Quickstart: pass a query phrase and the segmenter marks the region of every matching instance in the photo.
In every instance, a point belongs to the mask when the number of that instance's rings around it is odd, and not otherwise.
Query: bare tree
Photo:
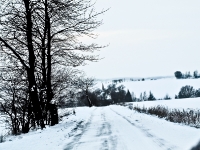
[[[80,77],[82,78],[79,78],[77,83],[76,83],[80,89],[81,89],[84,94],[84,95],[86,98],[86,99],[88,102],[89,107],[93,107],[91,106],[93,105],[91,99],[90,101],[89,93],[90,89],[95,85],[94,78],[86,78]]]
[[[45,122],[52,125],[56,124],[58,119],[56,105],[52,102],[62,97],[63,89],[70,86],[79,89],[75,81],[71,82],[72,78],[70,78],[59,80],[61,78],[70,74],[63,72],[63,68],[75,67],[81,65],[85,65],[86,61],[97,61],[99,60],[98,56],[89,54],[104,47],[93,43],[88,45],[81,43],[78,39],[82,36],[88,36],[94,38],[97,36],[93,34],[93,30],[101,25],[103,21],[97,21],[97,16],[105,12],[104,10],[99,13],[94,11],[94,5],[90,1],[76,0],[9,0],[0,2],[0,52],[5,55],[4,60],[12,60],[14,64],[25,71],[25,76],[27,83],[23,85],[28,87],[28,98],[30,102],[28,106],[28,112],[31,117],[31,120],[42,128],[45,128]],[[87,90],[90,86],[89,81],[85,80],[84,82],[86,86],[86,96],[87,94]],[[27,125],[27,131],[31,126],[30,118],[28,120]],[[69,90],[70,95],[74,95]],[[48,112],[50,112],[51,116],[48,116]],[[62,82],[61,86],[57,85]],[[15,73],[12,69],[12,73],[15,74]],[[59,72],[60,67],[62,71]],[[59,73],[58,76],[54,74]]]

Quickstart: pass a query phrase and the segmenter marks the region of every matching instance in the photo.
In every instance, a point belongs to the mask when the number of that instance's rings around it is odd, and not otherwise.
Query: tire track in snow
[[[111,110],[119,116],[121,117],[133,126],[141,130],[147,137],[151,138],[154,142],[155,143],[159,146],[159,147],[164,148],[168,147],[167,150],[173,150],[178,148],[174,145],[169,144],[168,142],[163,139],[156,136],[149,132],[149,129],[147,129],[143,127],[137,125],[124,116],[122,115],[110,108]]]
[[[88,121],[85,125],[79,125],[84,122],[80,122],[75,128],[78,128],[75,130],[79,130],[78,129],[82,131],[80,133],[75,135],[72,141],[74,142],[69,143],[65,146],[64,150],[70,150],[75,149],[73,148],[81,143],[79,142],[82,136],[86,131],[86,130],[91,123],[92,119],[93,119],[94,113],[96,109],[95,108],[93,112],[92,110],[92,113]]]
[[[101,140],[103,141],[101,145],[100,150],[115,150],[116,148],[117,142],[117,138],[116,136],[112,136],[111,126],[109,122],[107,121],[105,116],[105,112],[101,113],[101,121],[103,122],[101,126],[98,130],[97,132],[97,136],[100,137],[104,136],[106,137]]]
[[[97,108],[97,112],[96,110],[91,116],[88,122],[84,125],[79,125],[77,126],[81,127],[81,133],[79,134],[74,135],[74,137],[72,141],[75,141],[66,145],[64,150],[74,150],[91,149],[96,149],[96,148],[100,150],[116,150],[117,142],[117,136],[113,135],[112,131],[112,127],[108,121],[106,117],[106,115],[104,111],[104,108]]]

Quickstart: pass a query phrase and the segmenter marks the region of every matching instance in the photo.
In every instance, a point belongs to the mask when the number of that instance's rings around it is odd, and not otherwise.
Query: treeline
[[[141,93],[139,97],[136,97],[136,95],[128,90],[126,92],[124,84],[122,85],[116,86],[118,85],[114,83],[110,84],[105,88],[103,84],[101,89],[99,88],[94,90],[93,87],[94,83],[94,79],[87,78],[83,82],[81,78],[80,84],[82,81],[83,83],[81,84],[82,90],[75,94],[77,100],[75,102],[73,99],[73,92],[71,95],[71,100],[66,101],[65,98],[61,99],[58,104],[59,107],[64,107],[85,106],[107,106],[109,105],[122,103],[129,102],[139,102],[146,101],[165,100],[186,98],[189,98],[200,97],[200,89],[195,90],[192,86],[187,85],[182,87],[179,92],[174,96],[176,97],[171,97],[167,94],[162,97],[164,98],[156,98],[152,92],[153,91],[149,91],[149,94],[145,91]]]
[[[92,105],[93,106],[107,106],[113,104],[117,104],[127,102],[134,102],[147,101],[162,100],[160,99],[156,99],[154,95],[150,90],[149,94],[148,94],[145,92],[141,93],[139,98],[136,97],[133,91],[131,94],[129,90],[126,91],[124,85],[121,85],[117,86],[117,84],[109,84],[106,89],[102,83],[102,87],[100,90],[100,88],[93,90],[88,90],[87,94],[85,94],[85,90],[82,90],[82,91],[78,93],[77,100],[79,101],[70,101],[61,103],[60,106],[65,107],[83,106],[87,106],[89,105],[89,101]],[[172,98],[170,98],[167,93],[163,99],[167,100]]]
[[[180,92],[179,90],[178,94],[176,94],[174,98],[177,99],[189,98],[193,98],[200,97],[200,87],[199,89],[195,89],[191,86],[190,85],[186,85],[186,86],[181,87]],[[146,92],[141,93],[139,98],[136,97],[132,91],[132,98],[134,102],[148,101],[159,100],[168,100],[173,99],[167,94],[162,98],[156,99],[151,91],[150,92],[148,97],[146,93]]]
[[[200,87],[199,89],[195,89],[191,86],[187,85],[182,87],[177,95],[175,95],[175,99],[190,98],[200,97]]]
[[[113,85],[114,84],[121,83],[127,81],[124,79],[114,79],[116,80],[112,80]],[[128,80],[133,81],[145,81],[145,79],[143,78],[139,79],[135,79],[131,78]],[[155,79],[150,79],[153,80],[157,80]]]
[[[152,101],[156,100],[156,99],[153,93],[150,91],[148,95],[146,92],[146,91],[142,93],[141,93],[139,98],[137,98],[135,94],[134,93],[134,92],[131,93],[133,102],[147,101]]]
[[[88,102],[87,97],[88,96],[93,106],[106,106],[108,105],[121,103],[128,102],[133,102],[131,94],[129,90],[126,91],[125,88],[126,87],[122,85],[118,86],[115,84],[111,84],[106,87],[108,88],[104,88],[104,85],[102,85],[102,89],[97,89],[93,91],[88,91],[88,95],[82,92],[79,93],[78,101],[79,102],[75,104],[78,106],[88,106]]]
[[[176,71],[174,74],[177,79],[182,79],[195,78],[200,78],[200,75],[197,70],[192,73],[194,74],[189,73],[191,72],[186,72],[185,74],[180,71]]]

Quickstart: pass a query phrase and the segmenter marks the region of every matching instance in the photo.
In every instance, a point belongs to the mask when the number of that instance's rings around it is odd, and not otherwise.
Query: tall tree
[[[34,4],[35,3],[30,0],[23,0],[19,1],[8,1],[6,7],[8,9],[0,9],[2,11],[0,15],[0,16],[6,18],[4,19],[6,20],[2,19],[0,24],[2,29],[2,32],[0,36],[1,46],[1,50],[4,52],[8,53],[13,56],[16,60],[20,62],[21,64],[25,69],[27,73],[29,96],[31,102],[32,108],[32,112],[34,117],[31,119],[35,120],[39,125],[40,123],[41,128],[44,128],[44,125],[42,113],[40,102],[38,94],[37,85],[35,75],[35,67],[36,61],[35,63],[36,58],[33,43],[33,8]],[[1,6],[5,7],[5,4],[1,3]],[[19,5],[21,5],[20,9]],[[21,25],[19,24],[22,23]]]
[[[156,99],[151,91],[150,90],[149,98],[148,96],[148,101],[152,101],[156,100]]]
[[[66,84],[73,85],[71,83],[75,83],[74,87],[78,87],[74,81],[70,83],[62,79],[58,81],[59,77],[55,75],[59,68],[62,70],[72,67],[76,67],[81,65],[85,65],[86,61],[97,61],[99,60],[98,56],[89,54],[89,53],[104,47],[93,43],[88,45],[81,43],[79,40],[81,36],[87,36],[95,38],[96,36],[91,32],[102,24],[102,22],[97,20],[97,16],[98,16],[106,11],[98,12],[100,13],[94,11],[94,5],[90,1],[76,0],[18,0],[9,0],[7,1],[0,1],[0,48],[1,54],[5,54],[5,59],[15,60],[13,62],[26,71],[24,77],[27,78],[28,85],[27,86],[29,95],[30,103],[28,107],[28,114],[33,117],[27,121],[28,126],[26,130],[28,131],[31,125],[31,121],[36,123],[42,128],[44,128],[44,119],[48,119],[47,117],[48,111],[52,111],[56,113],[56,108],[53,104],[53,100],[56,100],[55,93],[53,93],[53,88],[63,91],[63,87],[66,87]],[[62,84],[60,88],[56,88],[59,86],[54,82],[58,82]],[[64,75],[59,74],[60,78]],[[50,118],[55,115],[53,113]]]
[[[125,96],[125,102],[132,102],[133,101],[130,93],[129,90],[128,90]]]

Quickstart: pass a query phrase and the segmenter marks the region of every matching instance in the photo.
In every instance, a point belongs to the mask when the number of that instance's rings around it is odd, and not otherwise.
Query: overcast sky
[[[200,72],[200,0],[128,0],[124,1],[116,0],[97,0],[96,7],[97,12],[103,8],[109,8],[111,9],[98,19],[103,19],[103,25],[95,31],[99,34],[99,38],[92,42],[95,42],[103,45],[110,44],[109,46],[99,52],[100,56],[105,58],[97,63],[90,63],[86,66],[80,68],[86,72],[86,75],[98,78],[132,77],[166,76],[173,75],[175,71],[179,70],[183,72],[198,70]],[[83,39],[88,42],[90,39]]]

